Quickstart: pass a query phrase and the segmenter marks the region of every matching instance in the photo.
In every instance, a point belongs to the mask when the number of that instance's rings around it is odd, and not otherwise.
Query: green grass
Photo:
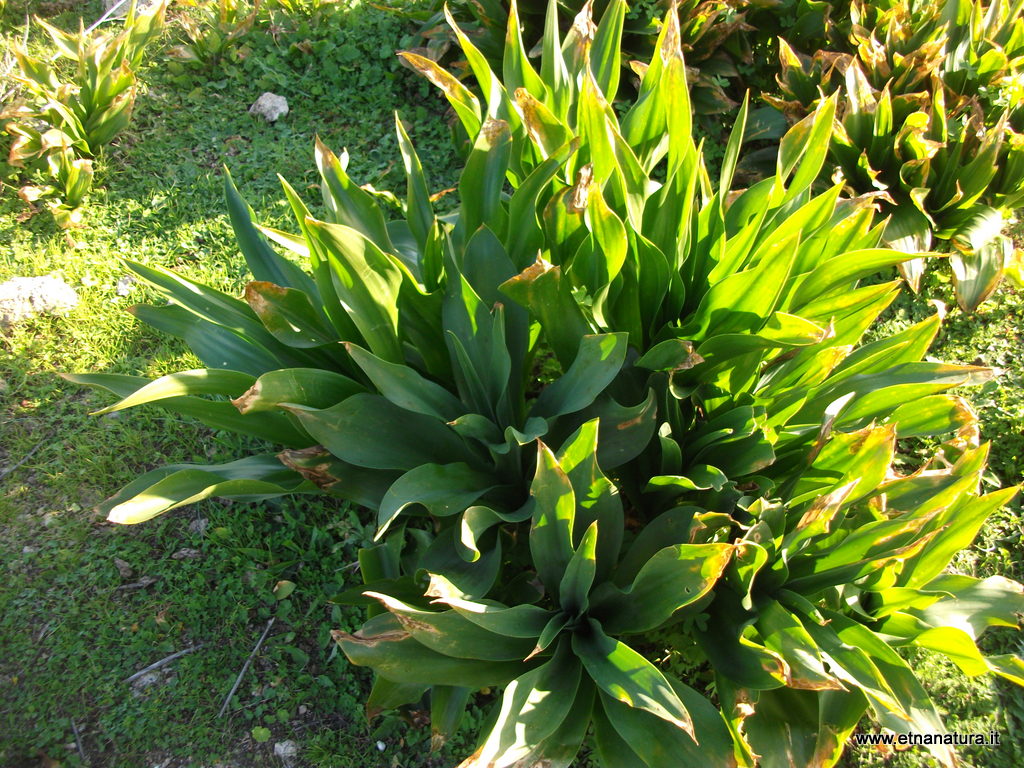
[[[79,292],[81,303],[64,318],[39,317],[0,332],[0,473],[16,468],[0,480],[0,766],[35,766],[43,754],[66,766],[82,766],[74,730],[92,768],[229,764],[235,766],[275,765],[273,744],[287,738],[300,744],[304,765],[338,768],[451,766],[470,751],[477,708],[453,744],[431,757],[428,729],[391,716],[367,725],[362,713],[370,674],[345,662],[330,640],[329,630],[358,627],[360,613],[330,603],[330,596],[353,581],[356,552],[372,533],[352,510],[322,499],[299,498],[258,505],[207,502],[133,528],[108,525],[93,511],[97,503],[142,472],[168,462],[231,460],[248,452],[239,439],[148,408],[98,418],[88,415],[110,399],[66,384],[54,372],[104,371],[153,376],[198,365],[184,346],[139,326],[126,309],[155,298],[139,286],[119,297],[120,257],[179,269],[194,279],[237,293],[246,277],[223,210],[221,165],[227,164],[262,223],[293,229],[274,174],[281,173],[318,209],[312,146],[316,133],[333,149],[349,148],[351,176],[385,190],[404,183],[392,126],[394,108],[400,109],[436,191],[454,186],[456,170],[441,99],[392,57],[407,30],[365,3],[289,17],[275,11],[275,30],[265,25],[245,37],[237,53],[209,71],[168,63],[158,52],[146,67],[133,125],[97,163],[97,184],[82,230],[60,231],[45,211],[22,223],[23,206],[9,185],[0,197],[0,279],[59,271]],[[1019,353],[1024,296],[1007,290],[977,318],[952,311],[933,355],[946,360],[990,364],[1006,370],[998,383],[971,394],[993,446],[993,483],[1020,483],[1024,461],[1024,364]],[[948,713],[949,728],[1003,731],[1006,749],[966,753],[970,765],[1017,766],[1023,757],[1011,746],[1024,732],[1024,702],[1018,690],[986,680],[968,681],[947,665],[914,661]],[[1020,503],[1000,513],[957,567],[977,575],[999,573],[1024,580]],[[292,111],[275,126],[255,121],[245,110],[264,89],[287,96]],[[156,682],[141,691],[123,680],[155,661],[199,643],[202,647],[164,667]],[[276,622],[222,719],[217,712],[270,618]],[[888,328],[906,324],[931,310],[907,297],[890,313]],[[0,26],[0,34],[20,36],[24,7],[11,2]],[[990,639],[991,650],[1015,650],[1016,635],[1003,632]],[[277,601],[273,588],[284,579],[297,585],[290,597]],[[948,286],[934,277],[927,294],[950,300]],[[848,765],[877,765],[872,756],[850,751]],[[99,2],[75,7],[88,21],[100,15]],[[892,765],[922,765],[921,754],[909,751]],[[57,23],[74,27],[77,17],[64,13]],[[133,572],[123,577],[114,558],[125,561]],[[258,742],[252,730],[266,728],[270,739]]]
[[[24,207],[8,186],[0,202],[0,279],[58,271],[79,293],[81,303],[63,318],[39,317],[0,332],[0,468],[19,466],[3,478],[0,505],[0,560],[5,581],[0,598],[0,766],[36,765],[43,754],[67,766],[80,765],[75,728],[91,767],[189,764],[274,765],[273,743],[290,738],[301,744],[304,764],[328,766],[441,766],[468,750],[468,735],[436,757],[428,756],[429,733],[392,717],[367,725],[362,712],[370,674],[347,664],[330,639],[330,628],[353,630],[361,623],[360,611],[330,604],[329,597],[358,578],[352,566],[368,534],[352,510],[317,499],[289,499],[278,505],[227,505],[212,501],[134,528],[110,526],[93,511],[96,504],[143,471],[165,463],[227,461],[247,452],[238,439],[152,409],[99,418],[88,415],[109,400],[63,382],[55,371],[105,371],[153,376],[199,365],[183,345],[144,329],[125,310],[155,297],[138,287],[119,297],[116,282],[127,274],[117,256],[179,269],[200,281],[237,293],[246,277],[224,212],[222,165],[226,163],[263,222],[287,228],[288,213],[275,174],[282,174],[318,209],[312,141],[317,134],[335,150],[349,148],[353,177],[386,189],[402,178],[393,132],[393,109],[399,107],[438,188],[454,184],[454,163],[439,99],[391,56],[404,29],[389,16],[357,5],[290,32],[253,32],[246,59],[213,72],[168,66],[159,53],[145,70],[133,125],[97,163],[97,185],[82,230],[59,231],[46,211],[20,223]],[[288,49],[300,34],[319,35],[360,58],[359,76],[339,66],[329,72]],[[290,99],[291,113],[274,126],[247,115],[249,104],[268,86]],[[197,643],[203,647],[163,668],[158,681],[141,692],[123,680],[147,665]],[[276,623],[222,719],[216,714],[270,617]],[[282,579],[298,585],[290,597],[278,602],[272,588]],[[255,61],[273,61],[274,82],[261,81]],[[114,558],[130,563],[134,575],[122,579]],[[253,728],[268,728],[271,737],[262,744],[253,738]],[[174,559],[174,552],[199,550],[196,558]],[[157,580],[147,587],[129,588],[146,576]],[[205,534],[188,526],[205,519]],[[95,2],[83,15],[99,16]]]

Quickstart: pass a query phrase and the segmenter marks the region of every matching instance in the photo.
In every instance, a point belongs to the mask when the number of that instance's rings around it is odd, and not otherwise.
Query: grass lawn
[[[280,173],[319,210],[312,149],[315,134],[337,152],[347,146],[352,178],[385,190],[405,184],[392,125],[396,108],[409,129],[435,191],[455,186],[457,168],[440,97],[392,55],[408,32],[399,21],[357,0],[319,8],[312,2],[248,33],[235,54],[214,68],[191,69],[155,50],[145,68],[133,123],[97,163],[96,186],[82,229],[60,231],[45,211],[26,220],[11,177],[0,196],[0,280],[58,272],[79,292],[80,304],[64,317],[37,317],[0,332],[0,766],[280,766],[274,746],[289,739],[299,747],[298,765],[350,768],[365,766],[451,767],[470,752],[480,709],[473,708],[460,734],[438,753],[429,754],[430,729],[387,715],[368,725],[362,712],[371,674],[347,664],[330,639],[329,630],[357,628],[361,611],[332,604],[330,597],[358,580],[355,553],[373,534],[355,510],[310,496],[257,505],[209,501],[131,528],[106,524],[94,506],[139,474],[167,462],[226,462],[247,452],[237,438],[151,408],[90,417],[111,399],[62,381],[55,372],[111,372],[151,376],[200,366],[184,346],[137,323],[126,309],[156,298],[128,281],[117,257],[170,267],[223,290],[239,292],[246,276],[223,208],[223,163],[263,224],[294,229],[275,175]],[[995,366],[1004,372],[997,382],[968,394],[982,415],[984,437],[993,440],[992,485],[1020,483],[1024,461],[1024,362],[1020,353],[1024,296],[1006,289],[976,317],[951,310],[933,355],[944,360]],[[1001,731],[1004,747],[963,753],[970,766],[1017,766],[1024,761],[1024,700],[1020,690],[986,679],[967,680],[950,665],[915,663],[948,715],[949,730]],[[1024,579],[1020,501],[998,514],[957,566],[966,573]],[[34,12],[66,10],[52,20],[68,29],[101,16],[99,1],[29,4]],[[266,89],[288,97],[291,112],[274,125],[252,118],[246,108]],[[906,324],[934,310],[921,298],[905,297],[889,314],[890,326]],[[6,38],[23,34],[25,5],[9,0],[0,30]],[[933,273],[924,293],[954,305],[948,285]],[[990,650],[1019,651],[1015,633],[991,633]],[[270,630],[222,715],[221,706],[268,625]],[[189,652],[132,683],[128,677],[180,650]],[[881,765],[880,756],[850,750],[848,765]],[[923,766],[921,754],[908,751],[889,764]]]

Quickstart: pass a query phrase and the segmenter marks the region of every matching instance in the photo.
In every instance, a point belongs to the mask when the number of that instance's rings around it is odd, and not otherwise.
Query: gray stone
[[[16,277],[0,284],[0,325],[10,325],[35,315],[47,313],[58,314],[73,308],[78,302],[76,291],[54,274],[40,277]]]
[[[289,113],[288,101],[282,96],[269,92],[264,92],[248,110],[250,114],[260,117],[271,123],[276,121],[281,117]]]
[[[274,748],[274,755],[281,760],[286,768],[290,768],[296,764],[299,752],[299,748],[296,742],[289,740],[275,743]]]

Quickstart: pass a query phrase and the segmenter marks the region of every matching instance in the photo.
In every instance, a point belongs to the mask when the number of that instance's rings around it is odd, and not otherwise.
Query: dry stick
[[[0,471],[0,480],[12,473],[28,461],[37,450],[42,447],[53,434],[53,429],[46,436],[34,446],[15,464]]]
[[[233,696],[237,690],[245,674],[266,638],[277,617],[272,617],[268,622],[266,627],[238,675],[231,689],[227,695],[217,716],[219,720],[225,713]]]
[[[79,731],[73,718],[70,718],[70,722],[73,732],[77,749],[84,765],[88,766],[89,763],[83,748]]]
[[[178,658],[198,650],[203,647],[202,643],[189,647],[181,651],[172,654],[158,661],[135,673],[123,681],[125,683],[130,683],[141,677],[147,673],[158,669],[168,664]]]
[[[85,30],[86,34],[90,33],[101,24],[113,16],[128,0],[121,0],[106,11],[95,23]]]

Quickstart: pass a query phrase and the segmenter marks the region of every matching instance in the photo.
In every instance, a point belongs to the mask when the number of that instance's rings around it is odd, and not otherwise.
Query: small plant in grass
[[[259,12],[259,0],[250,5],[244,0],[188,0],[182,3],[188,12],[177,19],[185,39],[182,43],[169,49],[168,53],[174,58],[206,67],[216,66],[245,36],[253,27]]]
[[[7,163],[16,167],[42,166],[51,183],[43,186],[30,186],[22,189],[22,196],[28,203],[45,197],[59,224],[66,226],[80,223],[81,209],[92,183],[91,160],[129,124],[137,90],[136,74],[146,47],[162,32],[165,7],[163,1],[145,14],[136,14],[134,1],[120,33],[111,34],[98,30],[86,31],[83,24],[77,34],[66,33],[40,19],[35,20],[48,34],[57,50],[56,56],[74,62],[74,72],[68,79],[56,62],[33,56],[19,42],[12,45],[20,74],[16,78],[27,94],[27,101],[13,104],[5,110],[6,130],[15,137]]]
[[[1015,489],[980,493],[986,455],[970,405],[949,390],[986,379],[987,369],[921,361],[940,323],[935,317],[868,345],[861,338],[899,290],[895,284],[861,286],[860,279],[912,256],[877,246],[883,233],[866,201],[839,201],[839,186],[815,193],[833,123],[835,100],[828,100],[783,138],[776,175],[739,194],[730,189],[745,126],[742,117],[728,142],[720,184],[712,186],[693,138],[678,25],[669,13],[636,99],[620,121],[608,106],[617,91],[620,63],[613,2],[593,35],[559,35],[551,5],[539,73],[528,59],[513,15],[502,77],[460,32],[460,43],[488,99],[482,105],[457,79],[426,58],[406,57],[444,90],[474,142],[459,183],[460,206],[450,215],[435,214],[425,173],[401,123],[396,126],[408,182],[404,199],[366,192],[347,175],[347,158],[317,147],[325,214],[318,220],[286,184],[298,233],[258,228],[228,178],[228,203],[239,245],[254,276],[242,301],[170,272],[131,262],[127,265],[174,303],[135,309],[140,319],[185,339],[208,368],[155,379],[93,374],[67,377],[121,397],[108,411],[151,402],[285,447],[221,465],[175,465],[142,475],[103,506],[112,520],[133,523],[212,495],[249,499],[321,490],[358,502],[376,519],[376,543],[358,554],[364,584],[338,598],[368,607],[363,628],[334,635],[349,659],[376,671],[367,711],[429,706],[436,746],[453,731],[475,689],[503,686],[477,750],[462,766],[570,765],[590,732],[598,761],[608,766],[803,764],[834,765],[865,712],[895,732],[942,732],[941,717],[895,646],[945,653],[970,675],[992,672],[1024,684],[1024,663],[1015,656],[984,657],[974,642],[988,625],[1016,625],[1024,600],[1015,582],[942,574],[947,563]],[[654,629],[700,657],[700,672],[680,681],[643,652]],[[909,476],[894,470],[899,441],[933,436],[941,447]],[[264,235],[309,263],[309,273],[273,250]],[[533,372],[554,363],[553,381],[541,384]],[[951,749],[932,750],[945,766],[955,762]]]

